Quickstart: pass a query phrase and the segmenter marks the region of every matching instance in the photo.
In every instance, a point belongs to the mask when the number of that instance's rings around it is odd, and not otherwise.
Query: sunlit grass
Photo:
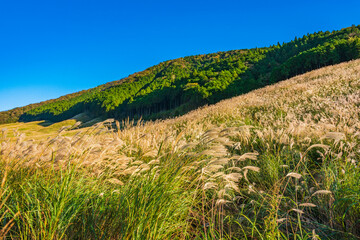
[[[59,130],[63,127],[69,126],[73,126],[77,121],[73,119],[55,123],[44,121],[39,121],[24,123],[20,123],[22,122],[16,123],[4,124],[0,125],[0,129],[6,129],[7,133],[7,137],[11,138],[15,138],[19,134],[25,134],[26,138],[29,139],[39,140],[43,139],[47,137],[52,137],[56,136]],[[72,131],[68,131],[65,135],[69,135],[70,136],[76,134],[79,130],[77,127],[76,129],[72,129]]]
[[[72,130],[63,127],[76,124],[73,120],[47,126],[39,122],[2,125],[0,152],[0,230],[0,236],[16,239],[360,239],[359,147],[360,127],[360,61],[353,61],[311,72],[291,79],[212,106],[202,108],[181,117],[157,122],[106,121],[87,128]]]

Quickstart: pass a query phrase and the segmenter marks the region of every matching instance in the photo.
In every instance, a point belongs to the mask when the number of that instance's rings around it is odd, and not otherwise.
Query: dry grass
[[[47,129],[36,127],[33,123],[3,126],[9,128],[1,134],[0,162],[10,173],[0,171],[0,177],[5,179],[2,188],[16,193],[0,199],[7,203],[0,212],[4,217],[4,224],[16,224],[7,235],[12,238],[38,238],[42,239],[85,238],[164,239],[168,238],[189,239],[224,239],[228,238],[249,239],[330,239],[336,238],[360,239],[360,192],[357,186],[359,177],[360,95],[360,59],[321,69],[197,110],[178,118],[152,122],[115,122],[110,120],[82,130],[55,132],[66,123],[59,124]],[[74,201],[80,208],[70,217],[61,218],[52,211],[47,215],[28,215],[30,200],[23,199],[16,205],[20,195],[38,196],[37,201],[42,202],[40,196],[30,191],[40,191],[35,187],[20,191],[18,186],[32,185],[44,178],[62,182],[64,171],[69,171],[77,178],[96,188],[84,188],[91,202],[92,213],[81,200],[80,194]],[[143,200],[127,200],[127,207],[133,211],[118,213],[112,202],[117,198],[116,192],[123,193],[121,200],[128,194],[137,199],[145,198],[154,205],[149,209]],[[131,186],[143,186],[138,189],[155,189],[158,185],[163,194],[173,200],[173,204],[168,205],[147,192],[132,193]],[[34,225],[34,221],[50,221],[54,215],[60,218],[51,225]],[[136,214],[144,208],[153,214],[150,220]],[[75,193],[80,187],[69,180],[68,184],[75,188]],[[36,141],[22,135],[23,131],[34,137]],[[18,128],[18,133],[8,136],[14,128]],[[82,229],[76,236],[75,229]],[[6,179],[7,174],[11,175],[11,180]],[[61,220],[67,223],[60,227]],[[106,201],[100,203],[99,196]],[[142,229],[136,232],[133,227]],[[17,218],[17,211],[22,218]],[[33,132],[41,132],[41,136]]]
[[[61,128],[66,127],[74,126],[78,122],[74,119],[67,120],[57,123],[53,123],[45,121],[39,121],[24,123],[20,123],[22,122],[16,123],[4,124],[0,125],[0,130],[7,131],[7,137],[15,139],[20,134],[24,134],[25,138],[30,140],[42,140],[51,137],[55,137],[58,133]],[[66,133],[67,136],[71,136],[75,134],[81,130],[75,127]]]

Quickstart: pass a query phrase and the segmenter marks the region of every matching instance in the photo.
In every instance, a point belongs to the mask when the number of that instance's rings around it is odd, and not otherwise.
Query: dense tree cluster
[[[329,32],[320,32],[306,35],[301,38],[296,38],[288,43],[274,45],[270,47],[238,50],[186,57],[164,62],[121,80],[109,83],[77,94],[69,95],[59,99],[53,100],[17,110],[0,113],[0,122],[9,122],[18,120],[29,121],[44,119],[54,121],[59,121],[70,118],[79,113],[86,112],[94,116],[114,117],[120,119],[128,117],[133,118],[143,117],[150,118],[168,117],[184,113],[199,106],[210,103],[214,103],[222,99],[238,95],[260,87],[298,75],[317,68],[346,61],[360,57],[360,26],[354,26],[337,31]]]

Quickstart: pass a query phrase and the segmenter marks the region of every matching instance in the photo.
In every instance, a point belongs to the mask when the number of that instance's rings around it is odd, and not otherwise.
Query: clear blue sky
[[[104,83],[122,78],[163,61],[185,56],[236,49],[259,47],[289,41],[295,37],[321,30],[334,30],[360,23],[360,0],[338,1],[331,0],[295,1],[254,1],[208,0],[204,1],[194,0],[171,1],[101,0],[52,0],[36,1],[0,0],[0,111],[56,97],[73,92],[94,87]]]

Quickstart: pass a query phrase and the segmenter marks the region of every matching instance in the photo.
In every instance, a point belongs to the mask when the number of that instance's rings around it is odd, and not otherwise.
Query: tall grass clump
[[[192,206],[191,198],[194,192],[186,186],[193,180],[187,177],[188,171],[182,170],[187,160],[167,155],[158,160],[154,160],[148,164],[144,163],[139,166],[135,165],[123,171],[124,176],[116,176],[105,171],[94,177],[88,168],[82,168],[86,163],[82,161],[78,162],[70,156],[67,162],[61,166],[56,166],[43,168],[39,166],[22,168],[23,162],[14,163],[5,187],[12,190],[12,197],[6,205],[11,213],[20,212],[20,217],[14,221],[14,226],[8,234],[11,238],[30,239],[100,239],[104,238],[127,239],[167,239],[173,237],[184,238],[189,235],[188,231],[191,227],[189,223],[189,212]],[[53,162],[57,156],[53,156]]]
[[[13,214],[6,208],[6,204],[11,194],[9,190],[6,186],[7,177],[8,169],[4,165],[0,174],[1,179],[0,192],[0,238],[5,238],[5,237],[11,229],[15,223],[14,224],[14,220],[18,215],[18,213]]]

